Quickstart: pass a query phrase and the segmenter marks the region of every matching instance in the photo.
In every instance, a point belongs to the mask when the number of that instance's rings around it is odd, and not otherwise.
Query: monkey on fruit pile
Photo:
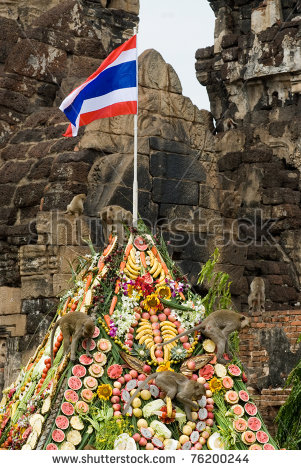
[[[63,336],[64,342],[64,354],[67,354],[71,348],[71,361],[74,362],[75,361],[78,342],[80,338],[86,339],[86,354],[90,355],[91,340],[95,330],[95,325],[92,319],[82,312],[76,311],[69,313],[57,320],[53,327],[51,335],[51,364],[53,364],[53,345],[56,328],[60,327]],[[72,336],[71,347],[70,344],[70,336]]]
[[[104,240],[105,244],[107,244],[109,240],[110,233],[115,232],[117,233],[118,239],[121,245],[126,241],[124,237],[124,224],[128,226],[132,226],[133,220],[132,213],[117,205],[111,205],[103,208],[98,214],[102,221]]]
[[[205,386],[195,381],[192,381],[182,374],[170,371],[164,371],[160,372],[157,372],[147,377],[139,386],[129,401],[124,408],[123,413],[125,416],[132,402],[137,395],[147,384],[151,380],[155,379],[157,385],[171,400],[176,399],[184,404],[184,409],[188,420],[192,420],[191,409],[195,408],[196,404],[192,401],[193,399],[198,400],[202,398],[202,396],[206,395],[206,391]]]
[[[68,206],[67,204],[67,211],[66,209],[65,213],[71,215],[76,215],[81,216],[83,212],[84,208],[83,207],[83,203],[86,198],[86,195],[84,194],[81,194],[74,196],[72,200]]]
[[[185,335],[190,334],[198,330],[205,336],[212,340],[216,344],[217,350],[216,354],[218,362],[223,364],[227,361],[222,357],[225,352],[230,355],[228,340],[229,334],[237,330],[238,331],[249,325],[250,319],[247,317],[231,310],[223,309],[213,312],[199,324],[189,330],[185,331],[166,342],[157,344],[156,347],[165,345],[175,341]]]
[[[259,311],[264,312],[265,310],[265,285],[264,280],[260,277],[255,277],[252,281],[250,287],[250,294],[248,298],[249,311],[255,312]]]

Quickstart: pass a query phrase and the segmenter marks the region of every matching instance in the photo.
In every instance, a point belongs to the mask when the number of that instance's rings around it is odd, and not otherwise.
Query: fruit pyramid
[[[208,449],[277,449],[277,445],[270,435],[245,386],[245,377],[237,353],[225,365],[216,363],[215,343],[198,335],[186,335],[165,346],[156,346],[199,323],[207,315],[201,297],[192,292],[185,276],[181,276],[169,256],[164,242],[160,244],[148,233],[132,229],[125,248],[118,248],[117,236],[111,236],[109,244],[101,254],[96,252],[90,242],[91,254],[78,259],[78,267],[73,273],[73,286],[60,300],[57,313],[44,339],[12,385],[4,390],[0,408],[0,449],[26,449],[69,450],[89,448],[104,449],[145,449],[149,450]],[[197,380],[205,386],[207,395],[198,401],[192,414],[192,421],[188,421],[180,403],[174,401],[170,407],[163,393],[151,380],[133,401],[126,416],[122,415],[123,408],[142,381],[151,373],[166,370],[181,372],[190,380]],[[58,327],[55,337],[53,366],[50,357],[50,335],[55,320],[64,314],[79,310],[92,316],[96,325],[89,355],[85,354],[85,339],[79,344],[76,362],[72,363],[68,355],[63,355],[63,337]]]

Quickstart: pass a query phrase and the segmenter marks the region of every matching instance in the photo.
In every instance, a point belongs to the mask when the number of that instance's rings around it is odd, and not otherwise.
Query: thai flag
[[[63,111],[71,123],[68,127],[64,136],[76,136],[80,126],[86,125],[97,119],[120,115],[133,114],[137,114],[138,91],[137,76],[137,59],[136,36],[135,35],[116,49],[106,58],[98,69],[82,84],[71,92],[62,103],[59,109]]]

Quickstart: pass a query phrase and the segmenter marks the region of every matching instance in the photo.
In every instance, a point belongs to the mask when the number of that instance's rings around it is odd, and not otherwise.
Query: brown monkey
[[[83,207],[83,203],[86,198],[86,195],[84,194],[81,194],[74,196],[72,200],[68,206],[67,204],[67,209],[65,212],[66,214],[75,215],[77,214],[78,216],[82,215],[84,209]]]
[[[224,352],[230,354],[228,342],[229,334],[236,330],[239,331],[243,328],[249,325],[249,318],[231,310],[224,309],[213,312],[199,324],[192,328],[174,337],[170,340],[164,343],[159,343],[155,346],[162,346],[175,341],[183,336],[198,330],[207,337],[209,338],[216,344],[217,350],[216,354],[218,362],[222,363],[226,362],[223,356]]]
[[[255,277],[252,281],[250,287],[250,294],[248,298],[249,311],[256,312],[256,311],[260,311],[264,312],[265,310],[265,285],[264,280],[260,277]]]
[[[117,233],[120,244],[122,245],[126,242],[124,235],[124,224],[128,226],[132,226],[133,220],[132,213],[117,205],[111,205],[103,208],[98,214],[102,221],[104,240],[105,243],[108,243],[110,233],[115,232]]]
[[[171,400],[176,399],[184,404],[184,408],[186,415],[189,420],[192,420],[191,411],[196,406],[192,399],[198,400],[207,393],[204,385],[189,379],[180,373],[169,371],[164,371],[162,372],[157,372],[147,377],[139,386],[129,401],[125,406],[123,412],[124,416],[126,414],[133,400],[149,381],[155,379],[157,385]]]
[[[68,354],[70,347],[70,336],[72,336],[71,347],[71,361],[74,362],[76,357],[76,352],[79,339],[83,338],[87,339],[86,344],[86,354],[90,356],[89,349],[90,351],[91,340],[95,330],[95,325],[92,319],[82,312],[76,311],[67,314],[56,321],[53,327],[51,335],[51,359],[53,364],[53,345],[56,328],[60,327],[63,336],[64,342],[64,354]]]

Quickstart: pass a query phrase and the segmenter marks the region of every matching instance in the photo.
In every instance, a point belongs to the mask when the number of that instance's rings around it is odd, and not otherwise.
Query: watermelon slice
[[[274,446],[270,444],[266,443],[268,444],[264,444],[263,449],[264,450],[276,450]]]
[[[233,379],[231,377],[227,376],[222,379],[222,381],[223,387],[228,390],[232,388],[234,384]]]
[[[96,345],[96,343],[92,338],[90,345],[89,351],[93,351],[91,350],[95,349]],[[85,351],[87,348],[87,339],[84,339],[82,342],[82,346]]]
[[[69,420],[66,416],[60,415],[56,418],[55,422],[56,426],[60,429],[64,430],[68,428],[69,426]]]
[[[236,431],[241,432],[242,432],[246,431],[247,427],[247,423],[245,419],[241,418],[237,418],[239,419],[234,420],[233,425]]]
[[[251,416],[255,416],[257,413],[257,408],[255,404],[249,402],[247,403],[246,403],[244,407],[247,414]]]
[[[266,444],[269,440],[269,438],[268,434],[263,431],[257,431],[256,434],[256,438],[258,442],[262,444]]]
[[[230,364],[229,366],[228,364],[228,371],[230,375],[237,377],[241,375],[241,370],[238,366],[234,364]]]
[[[249,401],[249,395],[246,391],[242,390],[240,390],[239,393],[239,397],[242,401],[247,402]]]
[[[81,365],[76,365],[72,368],[72,372],[73,376],[75,376],[81,378],[85,376],[87,371],[85,367]]]
[[[145,241],[141,236],[137,236],[139,237],[136,237],[133,243],[136,248],[140,251],[144,251],[148,248],[148,244]]]
[[[67,402],[63,402],[61,406],[61,409],[64,415],[70,416],[74,414],[74,407],[71,403]]]
[[[84,365],[91,365],[93,361],[93,358],[88,356],[85,354],[84,354],[79,357],[79,362]]]
[[[78,401],[79,398],[77,392],[76,392],[73,390],[69,389],[64,392],[64,396],[66,400],[74,404]]]
[[[78,377],[72,376],[68,379],[68,385],[70,389],[75,390],[79,390],[82,386],[82,382]]]
[[[46,450],[58,450],[58,448],[56,444],[52,443],[51,443],[47,445]]]
[[[65,439],[65,434],[62,430],[58,429],[55,429],[52,433],[52,437],[53,441],[60,443],[61,442]]]
[[[93,334],[92,338],[97,338],[99,336],[100,332],[99,328],[95,326],[94,334]]]
[[[255,432],[260,430],[261,426],[261,420],[255,417],[252,417],[248,419],[248,425],[249,429],[250,429]]]

